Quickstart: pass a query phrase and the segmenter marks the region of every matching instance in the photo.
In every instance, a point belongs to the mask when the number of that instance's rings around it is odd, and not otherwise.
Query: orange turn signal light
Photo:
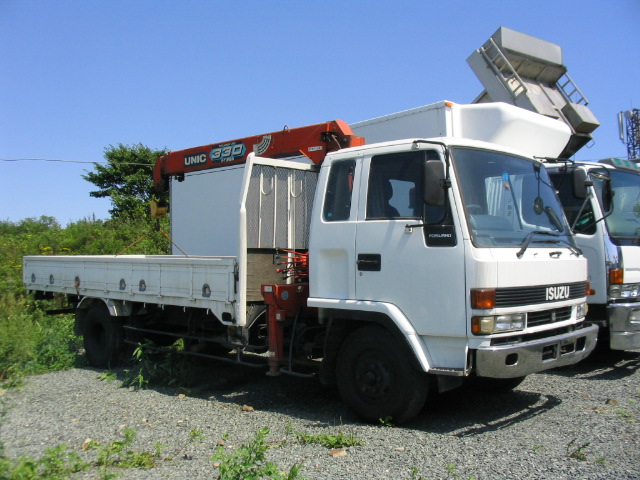
[[[609,271],[609,283],[612,284],[622,284],[623,282],[623,269],[619,268],[611,268]]]
[[[471,307],[478,309],[491,309],[495,307],[496,297],[496,289],[471,289]]]
[[[479,317],[472,317],[471,325],[471,329],[472,333],[477,335],[478,334],[480,333],[480,326]]]

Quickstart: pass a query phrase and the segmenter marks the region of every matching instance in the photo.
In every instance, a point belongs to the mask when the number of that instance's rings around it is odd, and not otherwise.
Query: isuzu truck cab
[[[593,292],[588,298],[589,307],[587,321],[600,326],[602,339],[613,350],[640,349],[640,171],[634,162],[614,158],[597,162],[569,162],[547,163],[547,169],[560,197],[565,213],[574,232],[576,243],[588,260],[590,284]]]

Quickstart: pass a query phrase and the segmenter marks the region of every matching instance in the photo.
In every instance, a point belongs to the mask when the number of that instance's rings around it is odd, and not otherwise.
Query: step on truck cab
[[[322,383],[336,384],[346,404],[361,418],[375,422],[383,418],[401,424],[419,413],[430,391],[452,389],[468,377],[483,378],[497,388],[513,388],[528,374],[576,363],[588,355],[595,347],[598,326],[586,326],[587,261],[575,244],[545,168],[530,155],[532,148],[550,154],[562,148],[568,137],[561,124],[512,106],[496,104],[461,106],[444,101],[421,110],[349,126],[338,122],[342,130],[304,141],[298,159],[265,158],[254,153],[274,141],[289,138],[287,133],[252,140],[245,153],[237,141],[175,152],[159,162],[158,184],[169,188],[174,255],[163,257],[24,257],[24,282],[30,291],[67,294],[77,305],[77,324],[91,361],[105,366],[126,346],[152,338],[158,348],[183,338],[183,353],[268,369],[267,374],[317,375]],[[327,147],[317,162],[304,154]],[[366,145],[358,136],[371,136]]]
[[[635,162],[612,158],[597,162],[581,162],[555,161],[546,163],[547,170],[559,194],[565,214],[573,231],[576,243],[588,259],[589,277],[592,293],[588,298],[587,322],[599,325],[602,339],[613,350],[640,349],[640,171]]]

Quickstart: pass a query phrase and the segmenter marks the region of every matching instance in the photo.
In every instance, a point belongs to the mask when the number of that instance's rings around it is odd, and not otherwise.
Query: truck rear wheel
[[[380,327],[364,327],[352,333],[341,346],[337,361],[336,379],[341,396],[347,405],[359,416],[370,423],[384,420],[399,424],[407,421],[416,416],[424,405],[428,391],[428,382],[425,374],[416,370],[410,361],[407,350],[386,330]]]
[[[103,305],[99,305],[90,309],[87,315],[84,326],[83,339],[84,346],[87,359],[90,365],[101,368],[114,366],[117,362],[118,358],[123,346],[123,330],[122,326],[115,318],[110,316],[107,308]]]

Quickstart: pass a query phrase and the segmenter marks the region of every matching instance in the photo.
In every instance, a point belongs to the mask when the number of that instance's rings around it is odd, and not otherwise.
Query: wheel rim
[[[381,400],[387,397],[391,391],[393,378],[392,371],[388,362],[381,358],[379,354],[365,353],[359,358],[356,366],[355,375],[355,386],[360,395],[370,400]]]

